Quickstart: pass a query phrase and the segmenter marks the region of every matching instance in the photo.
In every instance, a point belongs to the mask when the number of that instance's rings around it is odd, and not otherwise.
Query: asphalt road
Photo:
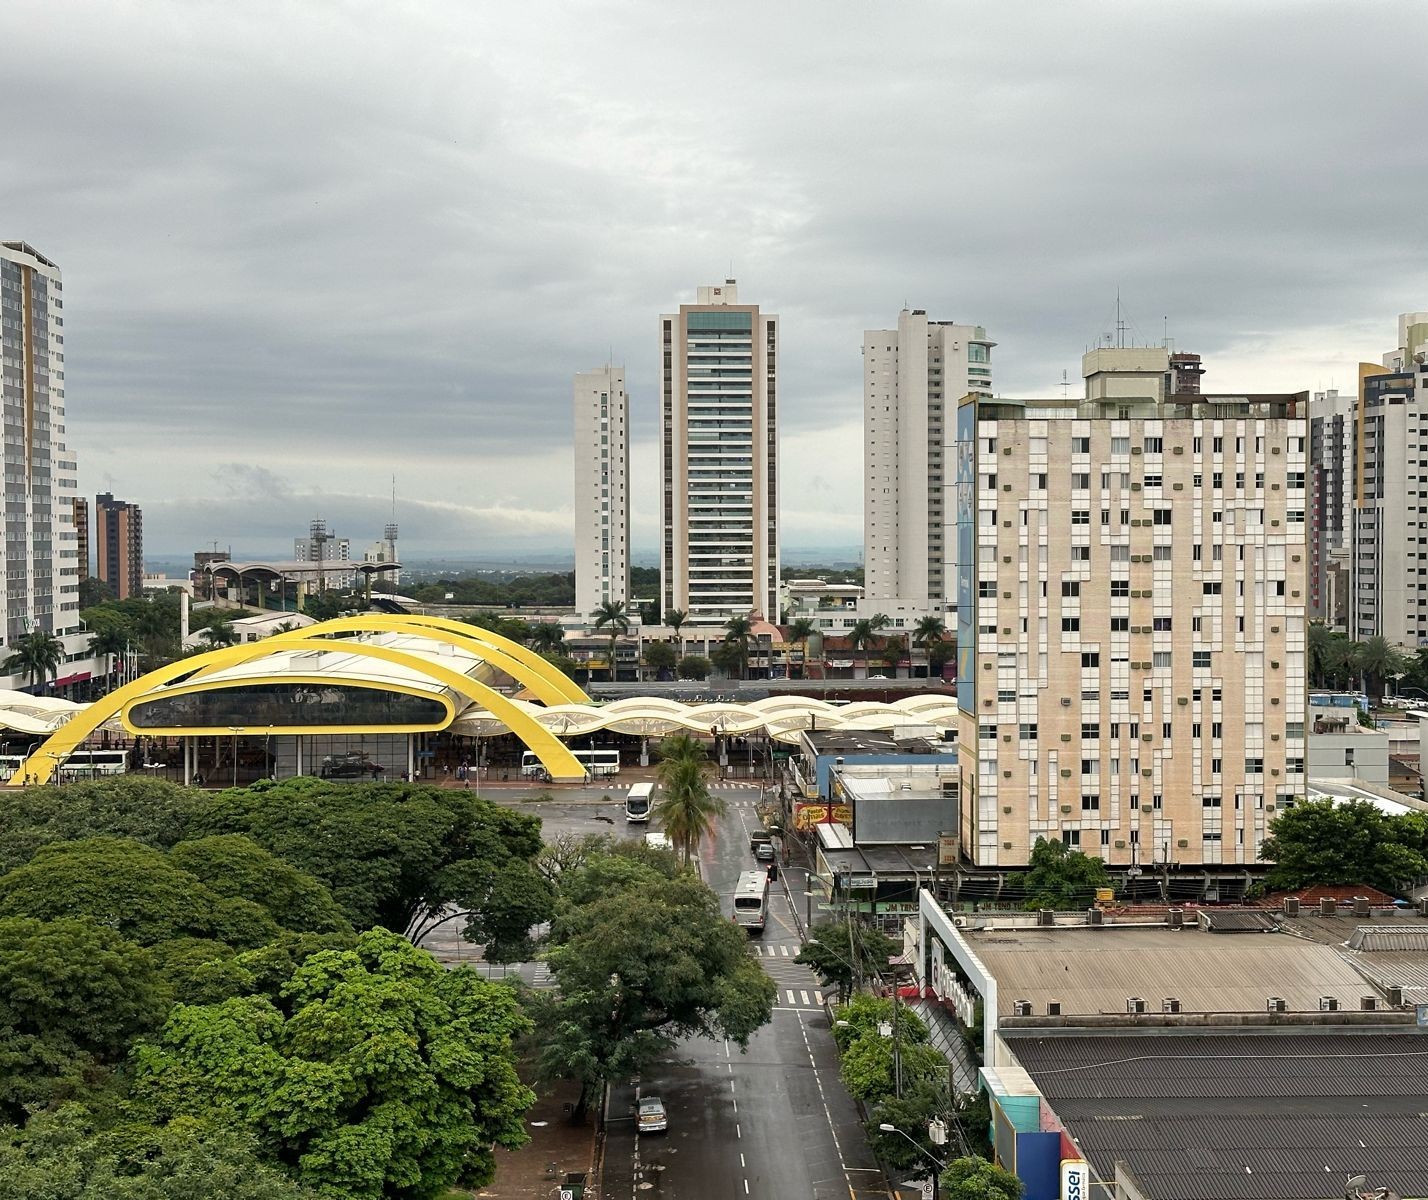
[[[671,1061],[637,1087],[661,1095],[671,1124],[667,1134],[637,1136],[633,1119],[636,1084],[612,1090],[605,1161],[605,1196],[621,1200],[646,1196],[683,1200],[722,1200],[742,1196],[783,1200],[864,1200],[889,1194],[869,1150],[855,1107],[838,1078],[836,1054],[816,977],[793,961],[799,946],[797,927],[781,886],[772,889],[770,922],[762,938],[751,938],[751,950],[779,987],[773,1021],[753,1036],[746,1053],[726,1042],[700,1038],[684,1041]],[[756,826],[756,794],[725,791],[730,809],[700,853],[704,876],[732,912],[732,889],[739,873],[755,866],[748,848],[748,831]]]

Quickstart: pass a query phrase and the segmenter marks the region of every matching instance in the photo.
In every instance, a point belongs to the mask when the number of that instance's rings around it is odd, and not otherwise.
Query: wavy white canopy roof
[[[659,697],[628,697],[599,707],[569,704],[546,707],[516,701],[533,719],[563,739],[607,729],[634,736],[659,736],[680,731],[706,733],[717,728],[721,734],[741,735],[758,732],[787,743],[797,743],[800,732],[816,726],[820,730],[891,730],[907,726],[932,726],[944,731],[955,727],[958,709],[955,700],[939,694],[905,697],[891,703],[861,702],[839,706],[811,697],[779,696],[743,703],[686,703]],[[485,710],[475,706],[463,712],[450,727],[451,732],[469,736],[494,736],[508,732],[506,725]]]

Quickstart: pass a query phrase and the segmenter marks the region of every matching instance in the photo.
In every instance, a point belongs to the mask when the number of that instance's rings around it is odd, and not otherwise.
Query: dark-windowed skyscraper
[[[115,498],[110,492],[97,495],[95,504],[97,577],[111,589],[118,600],[143,594],[144,571],[142,511],[138,506]]]

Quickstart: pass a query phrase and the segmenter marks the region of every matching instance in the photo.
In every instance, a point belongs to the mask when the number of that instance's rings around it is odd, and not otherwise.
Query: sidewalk
[[[454,1196],[469,1195],[486,1200],[551,1200],[558,1195],[560,1182],[567,1171],[586,1172],[590,1179],[585,1194],[588,1200],[594,1200],[593,1167],[595,1144],[595,1112],[588,1112],[584,1125],[571,1125],[565,1106],[578,1100],[579,1085],[570,1081],[559,1081],[542,1087],[544,1092],[526,1115],[526,1128],[532,1140],[517,1151],[496,1150],[496,1178],[490,1186],[471,1193],[454,1192]]]

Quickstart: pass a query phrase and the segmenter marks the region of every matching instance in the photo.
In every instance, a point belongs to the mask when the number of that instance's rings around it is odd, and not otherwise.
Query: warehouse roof
[[[1428,1195],[1428,1118],[1424,1117],[1423,1081],[1428,1071],[1428,1032],[1406,1028],[1399,1032],[1295,1032],[1243,1035],[1161,1031],[1154,1035],[1056,1036],[1008,1030],[1008,1044],[1099,1175],[1110,1177],[1121,1160],[1154,1200],[1316,1200],[1343,1195],[1347,1178],[1364,1174],[1369,1188],[1384,1187],[1406,1196]]]
[[[1319,1011],[1321,996],[1335,996],[1343,1009],[1358,1008],[1366,983],[1334,947],[1278,933],[1215,934],[1191,925],[1179,930],[1160,926],[1068,927],[1000,929],[966,932],[968,943],[998,983],[999,1013],[1010,1016],[1017,1000],[1031,1001],[1033,1015],[1046,1014],[1049,1001],[1059,1001],[1064,1016],[1126,1012],[1128,998],[1144,998],[1150,1011],[1158,1011],[1164,998],[1178,998],[1183,1012],[1264,1012],[1270,996],[1283,998],[1289,1011]]]

